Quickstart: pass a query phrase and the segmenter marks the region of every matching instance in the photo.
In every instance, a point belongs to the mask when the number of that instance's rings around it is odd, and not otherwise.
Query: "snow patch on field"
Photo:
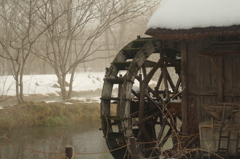
[[[56,75],[52,74],[50,75],[24,75],[23,79],[24,89],[24,95],[37,94],[41,94],[45,95],[54,94],[59,95],[60,89],[58,86],[58,83]],[[104,75],[106,73],[100,72],[92,72],[88,73],[79,73],[75,76],[73,86],[73,91],[78,91],[76,92],[82,91],[86,91],[100,89],[102,88]],[[13,77],[14,76],[1,76],[0,81],[1,88],[0,89],[0,94],[3,95],[12,95],[12,96],[16,95],[15,88],[15,81]],[[70,75],[67,75],[66,82],[68,82],[69,84]]]

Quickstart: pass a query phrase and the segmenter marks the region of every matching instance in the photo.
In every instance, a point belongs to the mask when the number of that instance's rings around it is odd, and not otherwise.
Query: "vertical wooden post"
[[[219,57],[218,63],[219,67],[218,66],[219,71],[219,75],[220,77],[218,79],[218,102],[220,103],[224,102],[224,82],[223,84],[224,80],[223,78],[221,81],[221,76],[222,78],[224,77],[223,72],[223,57]]]
[[[71,146],[66,146],[65,151],[66,155],[66,159],[73,159],[74,155],[75,151],[74,153],[74,148]]]
[[[138,153],[137,152],[137,148],[136,141],[135,137],[130,137],[129,142],[130,140],[130,147],[129,145],[131,155],[131,159],[139,159]]]
[[[184,133],[188,133],[188,101],[188,74],[187,55],[187,44],[186,40],[182,40],[181,43],[181,78],[183,91],[182,94],[182,132]]]
[[[118,116],[122,115],[119,113],[121,112],[120,107],[120,101],[117,101],[117,116]],[[121,98],[122,88],[122,84],[119,84],[118,87],[118,97]],[[119,77],[121,78],[122,76],[120,73]]]
[[[166,95],[166,101],[169,101],[170,96],[169,95],[169,91],[167,77],[167,67],[165,62],[163,65],[162,73],[163,71],[163,78],[165,89],[164,91]]]

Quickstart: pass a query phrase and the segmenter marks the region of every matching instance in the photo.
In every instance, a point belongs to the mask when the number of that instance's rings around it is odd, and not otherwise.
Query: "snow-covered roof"
[[[147,29],[154,29],[158,28],[165,29],[177,30],[182,29],[203,28],[210,27],[224,27],[236,25],[240,25],[240,0],[163,0],[159,8],[155,12],[150,19],[147,25]]]

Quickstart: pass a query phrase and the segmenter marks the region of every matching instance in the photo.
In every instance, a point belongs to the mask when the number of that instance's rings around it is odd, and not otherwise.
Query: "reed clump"
[[[69,102],[56,102],[50,103],[40,102],[34,103],[36,102],[27,102],[14,106],[9,106],[4,108],[0,110],[0,133],[2,133],[13,129],[14,128],[21,127],[44,126],[48,126],[68,124],[86,120],[97,120],[100,116],[99,103],[80,103],[76,100],[73,100]]]

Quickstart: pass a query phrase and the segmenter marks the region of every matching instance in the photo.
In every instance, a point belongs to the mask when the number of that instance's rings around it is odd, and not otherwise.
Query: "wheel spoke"
[[[144,66],[147,67],[154,67],[157,63],[153,61],[147,60],[144,62]]]
[[[158,141],[162,139],[163,132],[164,132],[167,121],[167,118],[165,117],[164,117],[162,122],[161,120],[161,128],[157,138]]]
[[[163,79],[163,73],[161,72],[158,82],[155,88],[155,89],[157,92]]]
[[[149,82],[153,76],[154,74],[157,70],[164,62],[164,58],[160,58],[158,62],[147,75],[145,79],[144,80],[145,83],[149,83]]]
[[[174,90],[174,94],[177,94],[178,93],[181,82],[181,78],[178,78],[178,80],[176,84],[176,86]]]
[[[132,93],[139,99],[140,99],[140,96],[139,95],[136,91],[132,89],[131,92]]]
[[[167,70],[166,68],[167,68],[165,63],[162,69],[163,75],[163,79],[165,88],[164,92],[165,90],[165,93],[166,99],[164,100],[169,101],[169,91],[167,79],[167,72],[166,74]]]
[[[150,87],[148,87],[148,91],[152,93],[154,96],[155,97],[156,97],[158,101],[162,103],[164,101],[160,95],[158,91],[157,92],[155,91]]]
[[[143,121],[144,117],[145,100],[145,91],[146,85],[145,83],[141,83],[140,86],[141,86],[140,89],[140,99],[139,114],[139,126],[143,134],[149,143],[150,142],[152,141],[152,140],[147,131],[145,127],[145,122]]]
[[[166,70],[166,77],[173,91],[174,90],[175,90],[176,87],[175,87],[173,82],[171,78],[167,69]]]
[[[146,69],[145,64],[143,64],[142,69],[144,80],[146,78],[147,74],[147,73]],[[142,81],[142,78],[141,79]]]

